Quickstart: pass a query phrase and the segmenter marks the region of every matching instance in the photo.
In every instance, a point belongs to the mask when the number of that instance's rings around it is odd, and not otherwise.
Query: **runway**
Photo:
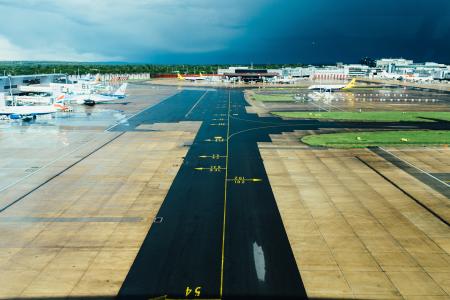
[[[306,298],[306,293],[288,241],[256,142],[270,142],[269,134],[291,131],[295,129],[308,130],[323,128],[391,128],[402,124],[394,123],[321,122],[312,120],[298,121],[284,121],[278,118],[260,118],[256,115],[247,113],[245,108],[247,104],[240,90],[186,90],[129,119],[128,124],[116,126],[113,131],[134,131],[139,126],[158,122],[203,121],[202,125],[157,215],[159,220],[153,224],[119,292],[119,298],[132,297],[146,299],[154,297],[183,298],[271,297]],[[443,128],[449,124],[431,123],[408,123],[413,127],[430,128]]]
[[[306,296],[261,160],[256,143],[260,135],[249,132],[244,139],[237,133],[255,127],[254,123],[241,122],[230,117],[245,116],[245,102],[239,91],[218,90],[206,92],[186,91],[176,96],[185,99],[185,103],[197,106],[188,116],[187,120],[202,120],[203,124],[180,169],[158,214],[164,221],[153,225],[118,295],[124,297],[135,296],[145,298],[166,295],[170,297],[184,297],[192,295],[197,291],[201,297],[212,298],[232,296],[281,296],[302,298]],[[187,105],[171,118],[181,121],[191,108]],[[161,111],[166,104],[168,111],[172,106],[170,98],[159,106]],[[166,119],[160,111],[161,121]],[[241,182],[234,177],[243,177]],[[173,99],[175,103],[181,100]]]

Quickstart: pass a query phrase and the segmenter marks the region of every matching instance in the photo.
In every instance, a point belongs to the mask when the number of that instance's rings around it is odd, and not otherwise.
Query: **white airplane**
[[[72,94],[74,95],[64,94],[63,96],[65,101],[74,102],[78,104],[83,104],[87,105],[92,106],[96,104],[100,104],[113,103],[118,101],[116,100],[124,99],[126,96],[125,91],[126,93],[127,83],[123,83],[113,94]]]
[[[344,90],[349,89],[354,87],[356,83],[356,79],[352,79],[348,84],[344,85],[312,85],[307,89],[314,90],[335,91],[340,90]]]
[[[63,104],[63,97],[58,97],[59,99],[55,101],[52,105],[44,106],[28,106],[30,105],[24,106],[4,106],[0,107],[0,116],[5,116],[11,119],[21,119],[27,121],[33,119],[37,119],[35,118],[39,115],[55,114],[58,111],[64,110],[63,111],[69,108]]]
[[[129,83],[125,82],[113,93],[103,93],[99,95],[115,97],[118,99],[122,99],[126,97],[126,94],[125,94],[128,84]]]
[[[205,75],[204,77],[200,71],[200,75],[198,76],[183,76],[179,73],[177,73],[177,78],[180,80],[185,80],[194,82],[200,80],[206,80],[207,78]]]

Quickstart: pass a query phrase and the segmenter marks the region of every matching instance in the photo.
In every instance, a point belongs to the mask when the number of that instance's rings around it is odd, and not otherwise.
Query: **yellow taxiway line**
[[[227,123],[226,145],[225,164],[225,168],[224,191],[224,203],[223,216],[222,235],[221,266],[220,289],[220,298],[222,298],[223,292],[224,267],[225,242],[226,224],[226,219],[227,197],[228,175],[229,150],[230,121],[231,99],[231,92],[229,92],[228,102]]]

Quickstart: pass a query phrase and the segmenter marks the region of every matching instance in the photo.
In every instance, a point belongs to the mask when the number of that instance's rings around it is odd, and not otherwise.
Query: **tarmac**
[[[190,132],[178,131],[165,132],[125,133],[110,143],[53,179],[30,194],[2,210],[0,218],[0,227],[2,231],[0,264],[2,271],[0,275],[0,298],[25,297],[37,298],[76,296],[115,296],[119,289],[133,261],[145,235],[152,223],[187,150],[182,144],[191,141],[195,134]]]
[[[292,142],[308,132],[299,131],[295,133],[272,136],[273,143],[259,143],[259,147],[295,258],[308,295],[312,298],[403,299],[448,299],[450,288],[449,232],[448,226],[413,200],[411,196],[421,200],[441,214],[448,216],[448,198],[433,190],[427,185],[366,149],[352,150],[337,150],[329,149],[315,150],[308,147],[300,148]],[[442,164],[449,166],[450,160],[441,156]],[[446,149],[438,148],[431,151],[446,151]],[[364,164],[361,160],[368,163],[372,168]],[[418,152],[423,149],[413,149]]]
[[[307,89],[279,90],[255,89],[245,91],[247,100],[252,104],[252,108],[258,108],[261,112],[282,111],[388,111],[450,111],[450,93],[443,91],[429,91],[400,87],[379,87],[369,87],[335,92],[331,94],[330,98],[323,101],[305,101],[313,92]],[[292,100],[288,101],[258,101],[254,100],[255,94],[270,95],[276,100],[278,95],[283,95],[288,94],[292,95]],[[295,101],[294,94],[299,99]]]
[[[113,119],[118,110],[108,106],[100,119],[109,120],[91,127],[51,120],[36,124],[8,127],[12,138],[23,134],[29,139],[30,149],[18,140],[11,144],[1,143],[0,154],[14,158],[3,164],[5,186],[15,183],[14,192],[0,190],[1,200],[6,192],[10,193],[0,212],[0,229],[5,236],[0,242],[0,266],[4,271],[0,276],[0,298],[110,297],[146,299],[154,297],[183,298],[307,298],[400,298],[449,297],[449,227],[428,210],[446,219],[448,208],[445,195],[369,150],[346,151],[310,148],[298,142],[298,134],[340,130],[389,129],[403,124],[288,120],[272,117],[259,117],[248,105],[241,90],[233,89],[152,87],[136,84],[129,104],[119,106],[123,116]],[[411,122],[410,127],[428,129],[450,129],[450,124],[439,122]],[[60,132],[46,142],[47,130],[52,128]],[[426,169],[443,177],[447,168]],[[35,138],[43,140],[41,145],[32,142],[36,129],[43,132]],[[445,154],[438,159],[448,165]],[[36,153],[43,159],[29,158]],[[54,153],[47,150],[55,143]]]
[[[417,88],[430,90],[441,91],[450,91],[450,86],[448,82],[449,81],[443,81],[438,83],[434,82],[428,82],[424,83],[416,82],[401,81],[392,79],[364,79],[366,78],[360,80],[363,82],[382,84],[392,84],[407,87]]]

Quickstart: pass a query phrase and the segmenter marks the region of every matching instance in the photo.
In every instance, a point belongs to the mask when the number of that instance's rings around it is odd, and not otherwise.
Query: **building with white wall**
[[[382,59],[376,60],[376,67],[381,69],[384,70],[389,73],[393,73],[394,69],[392,69],[396,66],[408,66],[413,64],[413,60],[409,60],[401,58],[384,58]]]
[[[20,92],[19,87],[21,86],[35,84],[49,84],[56,81],[60,80],[67,75],[57,73],[55,74],[47,74],[27,75],[5,76],[0,76],[0,92],[8,93],[12,93],[14,94]]]
[[[235,66],[224,69],[218,69],[217,75],[223,75],[227,73],[236,73],[236,71],[237,69],[242,70],[247,70],[250,68],[248,67]]]

